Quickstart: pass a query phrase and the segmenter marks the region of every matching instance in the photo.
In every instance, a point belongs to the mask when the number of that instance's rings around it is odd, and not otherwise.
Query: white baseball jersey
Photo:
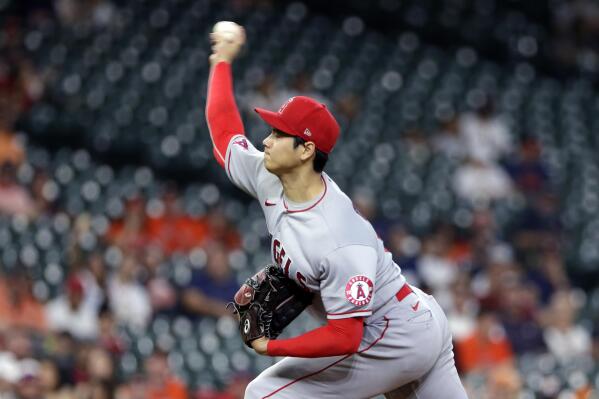
[[[387,398],[431,398],[468,399],[455,368],[450,334],[445,316],[433,297],[413,287],[404,301],[395,296],[406,282],[399,267],[395,264],[370,224],[355,211],[350,200],[326,174],[322,174],[324,189],[321,195],[307,203],[294,203],[285,198],[280,180],[265,169],[263,153],[259,151],[242,135],[237,135],[230,141],[225,160],[226,172],[233,183],[260,201],[272,239],[271,246],[273,261],[301,286],[316,294],[316,299],[310,309],[322,318],[335,319],[360,316],[365,318],[365,326],[360,349],[354,354],[331,357],[309,358],[287,357],[265,370],[247,386],[244,398],[249,399],[343,398],[352,399],[370,398],[384,393]]]
[[[329,319],[336,319],[360,316],[368,318],[391,299],[404,284],[405,280],[398,265],[393,262],[391,254],[386,250],[370,224],[354,210],[351,200],[345,195],[329,176],[323,173],[324,190],[321,195],[307,203],[295,203],[286,198],[280,180],[264,168],[264,154],[259,151],[241,134],[232,138],[226,156],[226,172],[233,183],[254,197],[258,199],[265,215],[267,227],[272,238],[271,245],[273,261],[283,268],[286,275],[296,281],[299,285],[316,294],[316,299],[312,309]]]

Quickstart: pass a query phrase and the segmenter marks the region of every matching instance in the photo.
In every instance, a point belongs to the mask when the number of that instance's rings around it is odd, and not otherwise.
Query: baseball
[[[243,42],[245,36],[242,27],[234,22],[228,21],[220,21],[214,25],[213,29],[213,33],[218,35],[224,39],[232,42],[239,41]]]

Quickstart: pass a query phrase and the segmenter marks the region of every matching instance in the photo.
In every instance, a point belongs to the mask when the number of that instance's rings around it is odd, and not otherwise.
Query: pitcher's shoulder
[[[328,228],[329,232],[334,238],[338,246],[342,246],[354,244],[365,245],[375,244],[376,240],[376,234],[370,223],[365,219],[356,211],[350,198],[335,185],[331,189],[330,197],[324,202],[321,211],[321,215]]]

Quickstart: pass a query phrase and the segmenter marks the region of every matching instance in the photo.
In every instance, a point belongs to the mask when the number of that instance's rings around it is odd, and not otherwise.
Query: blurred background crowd
[[[255,356],[239,341],[234,320],[225,307],[242,281],[269,261],[269,240],[260,207],[231,185],[214,160],[203,112],[208,74],[209,32],[217,20],[234,20],[246,27],[249,44],[235,68],[237,96],[249,136],[257,145],[268,130],[251,111],[256,106],[275,109],[292,94],[311,95],[328,104],[340,122],[343,134],[325,169],[350,196],[361,213],[370,220],[410,282],[435,295],[449,316],[458,368],[472,398],[597,398],[599,387],[599,287],[599,160],[598,79],[599,7],[594,1],[502,2],[491,0],[416,1],[396,0],[332,2],[278,2],[263,0],[88,0],[20,1],[0,0],[0,398],[241,399],[248,380],[277,359]],[[312,321],[302,317],[290,328],[289,335],[310,328]]]

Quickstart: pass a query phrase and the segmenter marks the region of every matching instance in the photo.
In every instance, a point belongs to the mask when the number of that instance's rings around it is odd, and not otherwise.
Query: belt
[[[405,283],[399,291],[395,295],[398,301],[402,301],[405,297],[412,293],[413,293],[413,291],[409,285],[408,283]]]

